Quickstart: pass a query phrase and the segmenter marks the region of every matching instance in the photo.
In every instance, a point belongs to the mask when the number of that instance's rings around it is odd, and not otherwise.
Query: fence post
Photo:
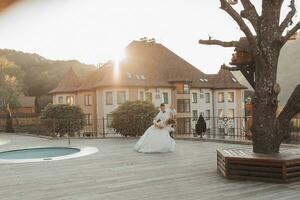
[[[105,138],[105,118],[103,116],[102,120],[103,130],[103,138]]]

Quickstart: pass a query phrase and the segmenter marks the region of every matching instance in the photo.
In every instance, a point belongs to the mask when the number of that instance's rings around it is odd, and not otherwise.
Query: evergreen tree
[[[200,135],[201,139],[202,137],[206,131],[207,130],[206,123],[202,115],[200,115],[196,124],[196,134],[199,135]]]

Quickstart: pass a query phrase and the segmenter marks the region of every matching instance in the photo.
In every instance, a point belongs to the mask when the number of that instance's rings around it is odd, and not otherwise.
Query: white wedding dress
[[[153,125],[152,124],[145,132],[135,145],[134,149],[139,152],[144,153],[156,153],[173,152],[175,149],[175,143],[174,139],[170,137],[169,131],[173,129],[170,125],[165,127],[161,129],[157,128]]]

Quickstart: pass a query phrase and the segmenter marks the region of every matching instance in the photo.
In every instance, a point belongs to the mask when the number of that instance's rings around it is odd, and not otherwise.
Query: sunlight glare
[[[114,78],[116,81],[119,80],[120,76],[120,64],[125,58],[125,53],[123,49],[119,51],[116,51],[116,52],[113,57],[114,57],[113,61],[114,65]]]

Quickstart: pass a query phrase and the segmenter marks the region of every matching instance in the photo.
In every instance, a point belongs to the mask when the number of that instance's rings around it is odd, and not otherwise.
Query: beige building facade
[[[53,97],[53,104],[71,104],[80,106],[83,110],[86,116],[87,125],[91,130],[99,134],[107,127],[111,118],[111,112],[115,110],[118,106],[127,101],[134,101],[139,100],[152,102],[157,108],[161,103],[165,103],[168,107],[174,105],[178,112],[177,117],[178,121],[177,132],[184,134],[188,134],[193,132],[197,120],[200,114],[205,117],[209,129],[214,129],[219,127],[217,118],[235,118],[244,116],[244,92],[245,86],[241,85],[229,71],[221,69],[217,74],[211,74],[207,75],[191,65],[161,44],[144,41],[134,41],[126,47],[127,57],[121,62],[117,64],[112,61],[107,62],[105,65],[83,77],[77,75],[71,67],[62,80],[55,89],[50,92]],[[118,65],[118,75],[115,71]],[[105,119],[105,123],[102,123],[102,119]]]

